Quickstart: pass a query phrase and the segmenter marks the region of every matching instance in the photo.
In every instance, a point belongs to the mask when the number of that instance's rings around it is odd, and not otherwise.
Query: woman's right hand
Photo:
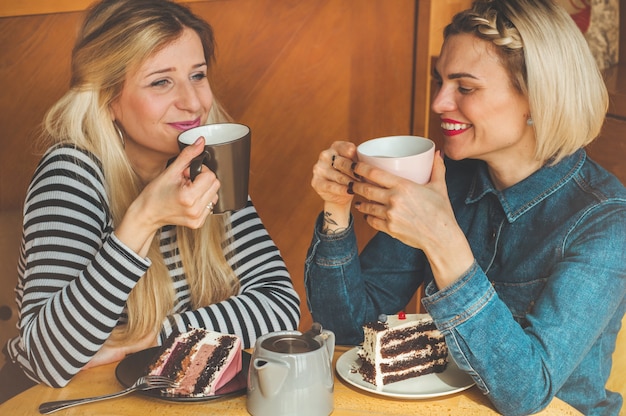
[[[158,229],[166,225],[177,225],[195,229],[202,226],[211,212],[208,204],[217,202],[217,194],[220,184],[214,173],[205,166],[192,182],[189,173],[189,166],[192,160],[204,151],[204,139],[199,139],[196,143],[183,149],[176,159],[162,172],[153,178],[130,206],[120,224],[115,228],[115,235],[130,248],[141,256],[145,256],[151,241]]]
[[[311,183],[313,188],[324,201],[324,221],[323,232],[327,233],[338,232],[348,227],[351,204],[353,199],[352,184],[359,180],[354,175],[353,169],[356,159],[356,145],[350,142],[338,141],[332,144],[330,148],[321,152],[317,162],[313,168],[313,177]]]

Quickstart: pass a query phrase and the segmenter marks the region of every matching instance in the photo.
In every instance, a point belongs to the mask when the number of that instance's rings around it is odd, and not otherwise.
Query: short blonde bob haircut
[[[600,132],[608,107],[608,94],[602,76],[583,36],[571,17],[564,9],[550,0],[476,0],[471,8],[456,15],[444,31],[444,39],[455,34],[468,33],[491,42],[514,87],[528,99],[536,137],[536,160],[557,162],[593,141]]]

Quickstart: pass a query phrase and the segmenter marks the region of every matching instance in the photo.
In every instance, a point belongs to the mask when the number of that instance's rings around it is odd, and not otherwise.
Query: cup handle
[[[209,153],[205,150],[203,153],[191,160],[190,165],[189,164],[190,170],[190,177],[191,181],[194,181],[198,174],[200,174],[202,169],[202,165],[209,157]]]

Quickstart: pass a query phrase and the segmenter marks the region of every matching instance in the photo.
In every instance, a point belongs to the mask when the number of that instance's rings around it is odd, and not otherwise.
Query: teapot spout
[[[253,363],[253,369],[257,372],[260,392],[266,398],[270,398],[276,396],[281,389],[287,377],[289,370],[288,363],[271,361],[270,360],[257,358]]]

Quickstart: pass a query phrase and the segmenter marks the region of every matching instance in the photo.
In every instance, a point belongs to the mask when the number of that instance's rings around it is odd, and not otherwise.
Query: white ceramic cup
[[[378,138],[369,140],[361,144],[357,148],[357,154],[358,160],[379,168],[422,185],[429,182],[431,174],[434,157],[435,145],[433,141],[423,137],[406,135],[408,136],[391,136]]]

